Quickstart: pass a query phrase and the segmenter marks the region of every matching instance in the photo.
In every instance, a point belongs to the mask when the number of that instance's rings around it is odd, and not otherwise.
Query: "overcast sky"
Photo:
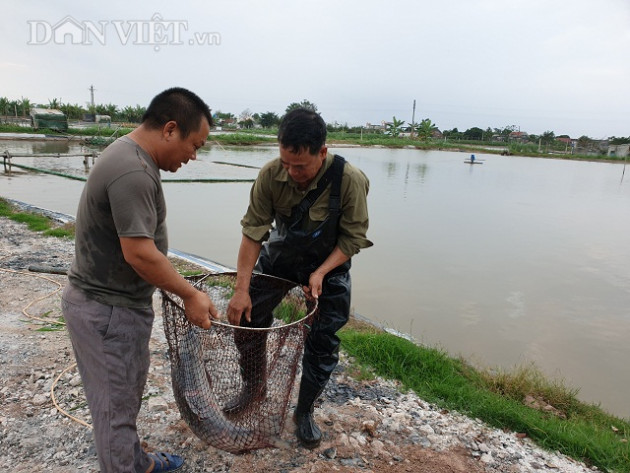
[[[90,100],[90,85],[94,86],[96,104],[146,105],[155,94],[173,85],[191,88],[214,109],[239,115],[242,111],[283,113],[289,103],[306,99],[316,104],[325,121],[361,125],[399,118],[411,123],[414,99],[416,101],[415,122],[429,117],[441,130],[514,126],[535,135],[549,130],[574,137],[630,136],[630,0],[419,0],[413,1],[299,0],[117,1],[84,2],[29,0],[4,0],[2,27],[0,31],[0,96],[47,104],[52,98],[85,106]]]

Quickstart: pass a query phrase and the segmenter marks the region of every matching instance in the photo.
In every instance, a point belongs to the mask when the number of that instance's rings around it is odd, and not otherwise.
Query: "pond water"
[[[369,238],[376,244],[353,258],[353,311],[369,319],[410,335],[426,345],[439,347],[484,366],[511,368],[533,362],[548,375],[580,390],[579,397],[622,417],[630,418],[630,374],[628,370],[630,323],[630,218],[630,175],[622,182],[623,164],[599,163],[475,154],[481,164],[469,165],[467,153],[397,149],[331,148],[364,171],[371,180]],[[234,268],[240,239],[240,220],[246,209],[251,183],[168,183],[164,184],[167,199],[170,246]],[[174,174],[164,174],[164,179],[255,179],[257,169],[226,164],[260,166],[277,155],[275,147],[227,148],[215,145],[203,149],[198,158]],[[55,176],[18,172],[12,176],[0,175],[0,195],[54,210],[74,214],[83,183]],[[14,158],[15,162],[77,175],[86,174],[81,158]],[[69,144],[2,141],[0,147],[17,152],[79,152],[82,148]]]

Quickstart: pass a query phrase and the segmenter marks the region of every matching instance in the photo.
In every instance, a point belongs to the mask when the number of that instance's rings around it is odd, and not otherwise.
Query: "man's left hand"
[[[323,281],[325,275],[317,271],[311,274],[309,278],[309,286],[303,286],[303,290],[307,299],[310,300],[317,300],[322,293]]]

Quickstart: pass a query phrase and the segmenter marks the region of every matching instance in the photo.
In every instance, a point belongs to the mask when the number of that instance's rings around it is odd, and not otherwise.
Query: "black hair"
[[[287,113],[283,118],[279,126],[278,133],[278,140],[281,146],[288,149],[293,153],[297,153],[307,148],[311,155],[317,154],[321,148],[325,145],[327,132],[326,125],[321,116],[317,113],[304,108],[297,108]]]
[[[142,118],[142,123],[147,125],[150,129],[162,128],[168,121],[175,121],[182,134],[182,138],[185,138],[192,132],[200,129],[202,117],[207,118],[209,126],[213,125],[212,117],[208,106],[202,99],[192,92],[184,88],[174,87],[166,90],[154,97]]]

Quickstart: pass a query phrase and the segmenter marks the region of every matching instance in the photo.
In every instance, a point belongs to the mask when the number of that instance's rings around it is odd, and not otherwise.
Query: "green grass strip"
[[[278,140],[274,137],[264,136],[239,132],[235,133],[228,133],[215,135],[211,135],[208,139],[208,143],[216,142],[222,144],[236,146],[245,146],[266,143],[274,143]]]
[[[595,406],[584,406],[582,414],[575,410],[565,419],[526,406],[518,400],[492,391],[482,375],[461,360],[451,358],[445,353],[436,349],[420,347],[409,341],[387,333],[365,333],[347,329],[340,332],[343,349],[363,366],[368,366],[379,376],[400,381],[406,389],[412,389],[421,398],[440,407],[457,411],[469,417],[478,418],[495,428],[506,428],[515,432],[525,433],[541,446],[550,450],[556,450],[578,460],[594,465],[606,471],[630,472],[630,447],[626,441],[630,433],[630,425],[627,421],[605,414]]]
[[[4,199],[0,198],[0,217],[6,217],[16,222],[22,223],[26,224],[29,230],[36,232],[43,232],[45,235],[64,238],[74,238],[74,225],[54,226],[50,218],[30,212],[21,212],[16,210],[9,202]]]
[[[30,171],[62,177],[74,180],[83,181],[83,182],[87,181],[87,178],[59,172],[42,169],[21,164],[17,164],[12,162],[10,167],[15,167],[23,169]]]

